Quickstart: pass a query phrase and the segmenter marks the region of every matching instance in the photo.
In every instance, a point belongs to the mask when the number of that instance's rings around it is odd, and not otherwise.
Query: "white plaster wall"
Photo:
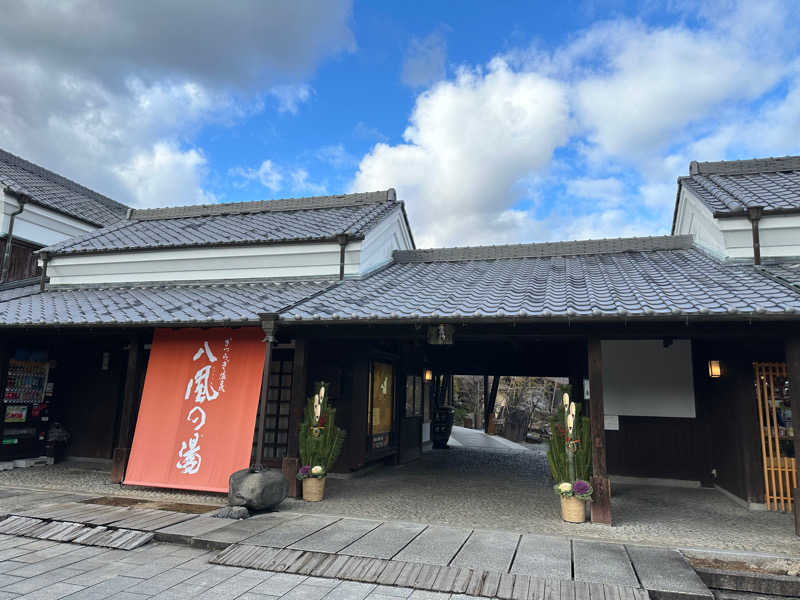
[[[361,250],[360,274],[365,274],[391,261],[393,250],[401,250],[412,249],[411,237],[401,210],[400,206],[365,235]]]
[[[675,235],[692,234],[696,244],[711,253],[719,257],[724,257],[726,253],[724,237],[715,218],[710,210],[698,198],[681,186],[681,194],[678,205],[678,211],[675,224]]]
[[[675,234],[692,234],[698,246],[721,258],[742,259],[753,259],[751,222],[745,216],[724,218],[715,218],[710,210],[689,190],[682,188],[675,224]],[[763,216],[759,223],[759,233],[761,248],[761,256],[765,258],[800,257],[800,215],[793,214]]]
[[[31,203],[26,203],[23,212],[16,216],[13,234],[15,238],[43,246],[51,245],[87,232],[96,230],[97,227]],[[0,204],[0,234],[7,235],[10,222],[10,215],[17,211],[19,206],[18,201],[2,192],[2,200]]]
[[[610,416],[639,416],[696,418],[691,357],[691,342],[687,340],[676,340],[666,349],[661,340],[602,341],[604,412]]]
[[[290,244],[213,248],[180,249],[59,256],[52,258],[48,266],[48,274],[52,285],[67,285],[172,281],[247,279],[264,278],[291,278],[338,277],[340,265],[340,246],[334,242],[313,244]],[[360,242],[353,242],[347,245],[345,256],[345,275],[355,276],[359,273]]]
[[[759,222],[759,235],[762,257],[800,257],[800,215],[793,214],[771,215],[763,216]],[[726,255],[731,258],[753,258],[752,241],[752,227],[750,221],[745,217],[716,219],[725,241]]]

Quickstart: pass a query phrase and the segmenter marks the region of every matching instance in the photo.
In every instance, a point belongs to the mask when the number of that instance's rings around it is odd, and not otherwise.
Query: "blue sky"
[[[241,1],[233,4],[182,0],[160,4],[74,0],[60,4],[58,12],[42,0],[30,0],[10,6],[0,26],[0,78],[0,146],[134,206],[153,206],[249,200],[395,188],[406,204],[420,246],[518,242],[668,233],[678,176],[687,173],[689,161],[800,154],[800,20],[790,2],[560,2],[279,2]]]

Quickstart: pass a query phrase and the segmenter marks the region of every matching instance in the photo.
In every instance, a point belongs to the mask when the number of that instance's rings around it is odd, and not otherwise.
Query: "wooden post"
[[[303,339],[295,339],[294,344],[292,385],[288,432],[288,443],[287,456],[282,459],[282,471],[289,484],[289,496],[297,497],[301,494],[296,476],[300,466],[299,461],[299,427],[302,420],[307,394],[307,342]]]
[[[265,429],[265,423],[269,385],[272,351],[272,345],[275,339],[275,333],[277,326],[277,314],[271,313],[265,313],[260,315],[262,328],[265,334],[265,354],[259,408],[259,415],[257,426],[256,455],[254,459],[253,470],[259,471],[263,469],[263,449]]]
[[[488,375],[484,375],[483,378],[483,429],[485,433],[488,433],[489,421],[489,406],[490,402],[489,391]]]
[[[800,412],[798,408],[800,404],[800,336],[785,340],[785,350],[788,374],[791,384],[791,398],[793,414],[792,420],[795,450],[795,481],[800,485],[800,459],[797,455],[797,449],[800,444]],[[792,491],[795,529],[796,536],[800,536],[800,487],[795,487]]]
[[[493,377],[489,395],[487,413],[487,424],[490,419],[494,420],[494,414],[500,379],[500,375],[496,373]],[[492,433],[494,436],[494,427]],[[487,431],[488,429],[488,423],[487,425]]]
[[[132,335],[129,340],[127,366],[123,394],[122,408],[119,425],[117,445],[113,453],[111,479],[111,483],[119,483],[123,481],[131,449],[140,400],[139,394],[141,353],[141,341],[137,335]]]
[[[593,476],[592,484],[594,489],[593,501],[591,505],[591,516],[592,522],[610,525],[612,521],[611,512],[611,500],[610,483],[607,476],[604,416],[603,384],[602,377],[602,347],[600,338],[592,337],[588,342],[589,390],[590,388],[589,414],[591,423]]]

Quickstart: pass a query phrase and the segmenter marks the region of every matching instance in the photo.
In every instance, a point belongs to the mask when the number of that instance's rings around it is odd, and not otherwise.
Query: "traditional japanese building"
[[[559,376],[570,379],[574,397],[583,398],[592,422],[596,521],[611,522],[608,474],[691,480],[718,486],[746,504],[770,504],[777,496],[771,482],[780,476],[783,508],[796,485],[796,464],[789,452],[792,429],[788,379],[800,380],[800,294],[795,278],[797,256],[770,251],[770,261],[757,261],[742,250],[729,252],[691,224],[726,222],[695,185],[717,200],[725,194],[746,206],[742,189],[755,198],[775,194],[776,182],[788,181],[780,214],[800,214],[796,172],[784,173],[787,164],[763,161],[758,173],[710,172],[708,162],[691,167],[699,172],[681,180],[672,236],[462,248],[416,250],[405,211],[394,190],[338,196],[130,211],[120,222],[41,249],[43,285],[0,303],[3,374],[13,358],[41,365],[45,387],[25,390],[71,433],[68,455],[114,461],[113,478],[130,483],[220,490],[230,471],[256,462],[283,469],[291,483],[297,468],[298,427],[307,398],[323,380],[348,438],[336,470],[355,471],[375,462],[412,460],[430,446],[432,409],[446,401],[451,374]],[[16,407],[27,405],[9,396],[6,378],[6,403]]]

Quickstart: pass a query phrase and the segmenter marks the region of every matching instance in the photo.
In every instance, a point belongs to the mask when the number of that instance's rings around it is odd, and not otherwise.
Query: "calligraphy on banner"
[[[125,484],[227,492],[229,474],[249,465],[263,368],[264,350],[263,333],[257,328],[236,329],[218,328],[203,330],[157,330],[152,346],[130,460],[125,479]]]

